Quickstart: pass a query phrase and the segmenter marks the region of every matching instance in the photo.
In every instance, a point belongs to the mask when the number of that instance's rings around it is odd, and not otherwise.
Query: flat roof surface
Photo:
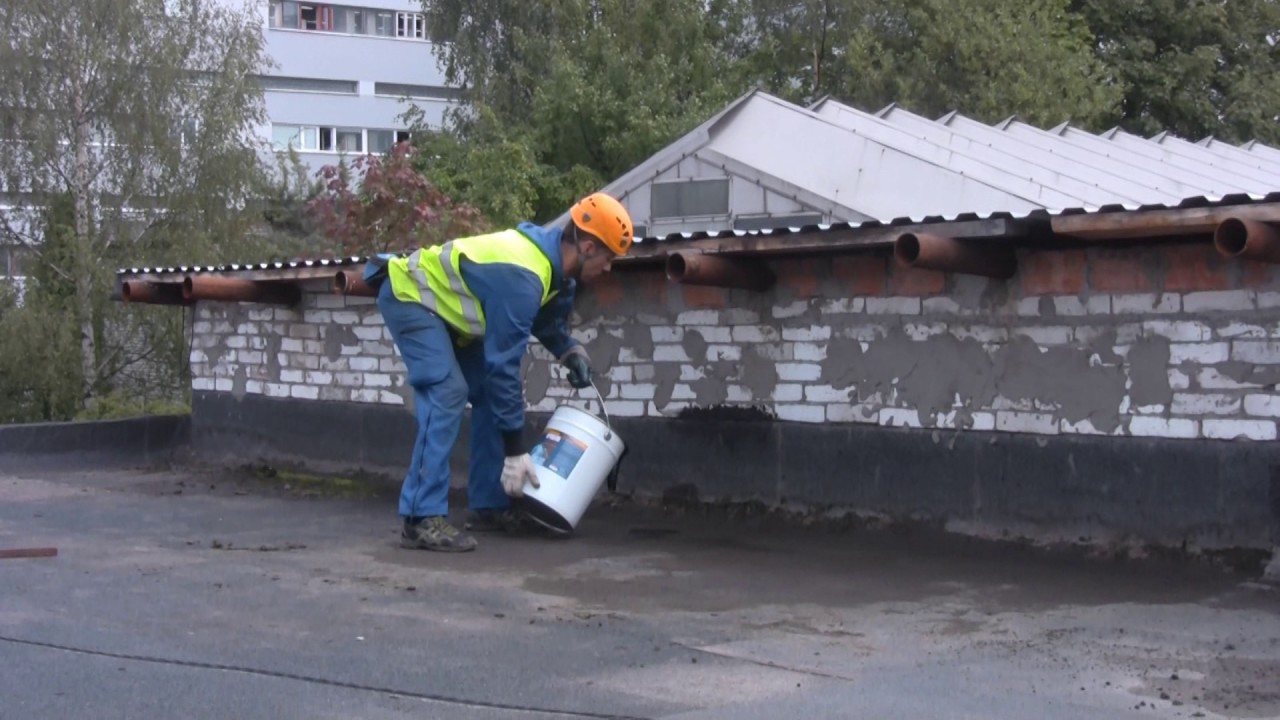
[[[478,551],[452,556],[398,548],[394,487],[375,488],[286,476],[269,478],[214,468],[140,469],[0,464],[0,548],[57,546],[57,557],[0,560],[0,716],[18,718],[526,718],[1045,718],[1258,717],[1280,715],[1280,592],[1236,574],[1201,566],[1090,559],[911,533],[817,526],[619,505],[594,507],[571,540],[482,536]]]

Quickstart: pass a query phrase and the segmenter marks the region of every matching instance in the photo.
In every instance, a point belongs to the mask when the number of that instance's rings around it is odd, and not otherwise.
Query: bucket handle
[[[605,399],[596,386],[593,379],[590,380],[592,388],[600,402],[601,408],[607,429],[606,436],[607,441],[612,439],[612,428],[607,411]]]

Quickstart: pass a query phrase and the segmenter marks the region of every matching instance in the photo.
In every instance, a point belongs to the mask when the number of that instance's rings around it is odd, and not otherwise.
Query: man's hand
[[[564,366],[568,369],[569,373],[568,378],[571,385],[577,389],[581,389],[592,386],[592,371],[586,357],[577,353],[572,353],[564,361]]]
[[[501,483],[505,492],[509,497],[523,497],[523,487],[526,480],[535,488],[539,489],[540,485],[533,462],[528,453],[520,455],[509,456],[505,458],[501,477]]]

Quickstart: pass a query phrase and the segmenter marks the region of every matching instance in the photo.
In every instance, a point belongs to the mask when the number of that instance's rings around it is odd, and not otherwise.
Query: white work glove
[[[511,497],[522,497],[524,484],[526,480],[535,488],[540,487],[534,464],[529,454],[505,457],[501,478],[501,484],[506,494]]]

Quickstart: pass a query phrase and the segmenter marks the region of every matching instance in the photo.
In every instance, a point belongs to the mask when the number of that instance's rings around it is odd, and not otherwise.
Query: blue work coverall
[[[437,315],[420,304],[396,299],[390,279],[382,282],[376,301],[407,368],[407,380],[414,390],[417,436],[399,502],[399,515],[412,519],[447,515],[450,480],[450,457],[458,436],[466,403],[472,403],[468,505],[473,511],[506,509],[511,501],[500,485],[505,455],[523,452],[524,398],[521,376],[522,360],[531,334],[558,359],[580,345],[568,332],[567,321],[573,305],[575,282],[562,276],[561,231],[523,222],[516,229],[535,243],[550,261],[552,270],[552,288],[560,292],[543,307],[541,281],[532,272],[516,264],[461,261],[461,276],[482,307],[485,319],[485,336],[460,345],[453,330]],[[372,262],[366,272],[367,279],[375,273]]]

